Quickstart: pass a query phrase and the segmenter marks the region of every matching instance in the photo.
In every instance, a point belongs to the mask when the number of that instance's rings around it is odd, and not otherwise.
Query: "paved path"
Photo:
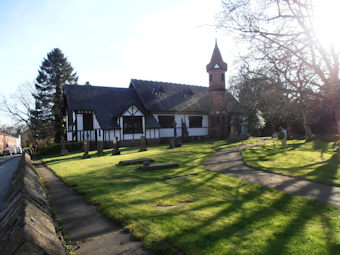
[[[18,164],[21,158],[19,154],[18,156],[8,157],[2,157],[0,163],[0,212],[2,211],[8,191],[10,187],[12,177],[14,173],[18,166]]]
[[[36,162],[38,171],[43,178],[48,191],[51,196],[51,201],[52,205],[56,211],[56,215],[61,219],[63,230],[69,241],[79,244],[79,248],[75,250],[75,253],[81,255],[101,255],[122,254],[126,255],[131,254],[154,254],[143,247],[141,242],[132,240],[130,234],[122,232],[122,227],[115,224],[111,221],[103,216],[94,206],[88,204],[82,196],[77,194],[73,189],[68,186],[53,174],[52,171],[45,167],[40,162]]]
[[[216,151],[206,164],[207,168],[212,171],[218,172],[253,183],[259,184],[271,188],[283,191],[290,194],[295,195],[303,196],[310,199],[318,200],[340,206],[340,187],[323,184],[311,181],[298,179],[296,178],[273,173],[259,170],[246,166],[243,161],[242,156],[240,151],[245,148],[253,146],[257,144],[244,145],[235,147],[227,148]]]

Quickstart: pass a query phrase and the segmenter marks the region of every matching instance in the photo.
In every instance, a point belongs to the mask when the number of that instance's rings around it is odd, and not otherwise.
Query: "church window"
[[[221,80],[224,81],[225,81],[225,74],[223,72],[221,75]]]
[[[123,119],[123,130],[124,134],[142,133],[143,133],[142,118],[141,116],[124,116]]]
[[[189,127],[192,128],[202,128],[202,116],[189,116]]]
[[[212,74],[209,74],[209,81],[212,82]]]
[[[161,126],[161,128],[173,128],[174,118],[174,116],[172,115],[168,115],[166,116],[158,116],[158,119]]]
[[[89,113],[84,113],[83,116],[83,129],[86,130],[93,130],[93,116],[91,112]]]

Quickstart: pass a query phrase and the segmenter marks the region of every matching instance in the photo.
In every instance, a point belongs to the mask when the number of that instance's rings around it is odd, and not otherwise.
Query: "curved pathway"
[[[245,165],[241,154],[241,150],[250,147],[256,146],[265,143],[260,141],[260,143],[250,144],[227,148],[222,149],[215,152],[205,165],[208,170],[225,174],[229,176],[241,179],[245,181],[265,186],[271,188],[283,191],[290,194],[295,195],[303,196],[309,199],[313,199],[329,203],[340,206],[340,187],[333,186],[296,178],[261,170],[255,169]]]
[[[151,251],[143,247],[141,242],[133,239],[131,235],[123,231],[121,227],[102,215],[95,206],[88,204],[84,197],[75,192],[74,190],[53,174],[51,170],[46,167],[39,161],[35,161],[38,173],[40,174],[49,193],[51,203],[55,210],[56,214],[61,220],[63,228],[63,232],[67,235],[68,239],[76,246],[74,253],[78,255],[123,255],[153,255]]]

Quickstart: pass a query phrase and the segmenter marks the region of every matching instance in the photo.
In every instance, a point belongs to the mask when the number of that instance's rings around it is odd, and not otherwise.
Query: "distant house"
[[[8,147],[21,147],[21,137],[15,137],[0,133],[0,150],[3,150]]]
[[[122,145],[132,145],[138,143],[141,135],[145,134],[149,144],[155,144],[174,135],[174,123],[176,123],[177,136],[181,136],[183,128],[188,131],[188,136],[193,138],[198,137],[208,137],[218,139],[227,138],[230,128],[230,121],[232,116],[238,116],[240,112],[238,104],[234,97],[225,90],[225,73],[227,69],[227,64],[223,62],[220,52],[216,43],[210,63],[206,67],[209,77],[209,87],[197,86],[163,82],[132,79],[128,88],[102,87],[87,84],[83,86],[69,85],[64,87],[65,108],[66,118],[67,141],[99,141],[110,142],[117,136]]]

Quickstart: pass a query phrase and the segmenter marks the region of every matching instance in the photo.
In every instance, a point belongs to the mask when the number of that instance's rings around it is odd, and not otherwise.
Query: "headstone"
[[[182,145],[180,140],[177,136],[177,124],[175,120],[173,122],[174,133],[173,142],[173,147],[172,147],[172,143],[169,148],[174,147],[181,147],[181,145]]]
[[[83,143],[83,147],[84,151],[83,158],[90,158],[89,151],[89,143],[88,141],[84,141]]]
[[[140,159],[127,160],[121,161],[120,160],[119,165],[127,165],[140,164],[144,164],[142,163],[146,162],[150,163],[155,161],[154,160],[150,158],[138,158]]]
[[[281,140],[282,148],[286,148],[286,133],[285,133],[283,128],[281,126],[280,129],[278,133],[278,138]]]
[[[174,146],[177,147],[181,147],[182,145],[181,141],[179,137],[175,137],[174,140]]]
[[[247,121],[246,123],[245,121],[241,123],[241,132],[240,136],[242,140],[247,139],[249,137],[248,130],[248,126]]]
[[[118,137],[115,137],[113,141],[113,148],[112,155],[120,155],[119,144]]]
[[[186,125],[186,124],[183,120],[182,118],[182,140],[183,142],[187,142],[189,140],[188,131]]]
[[[235,115],[233,115],[230,123],[230,133],[228,139],[229,142],[234,142],[239,141],[239,137],[237,129],[237,119]]]
[[[175,120],[175,118],[173,122],[174,133],[174,137],[177,137],[177,124]]]
[[[142,135],[140,139],[140,151],[147,151],[146,145],[147,147],[147,141],[145,135]]]
[[[97,152],[100,156],[103,155],[103,142],[101,141],[97,141]]]
[[[168,149],[173,149],[175,146],[174,142],[174,138],[170,138],[169,141],[169,145]]]
[[[62,134],[61,139],[61,150],[60,155],[62,156],[69,155],[69,152],[66,147],[65,144],[64,136]]]

